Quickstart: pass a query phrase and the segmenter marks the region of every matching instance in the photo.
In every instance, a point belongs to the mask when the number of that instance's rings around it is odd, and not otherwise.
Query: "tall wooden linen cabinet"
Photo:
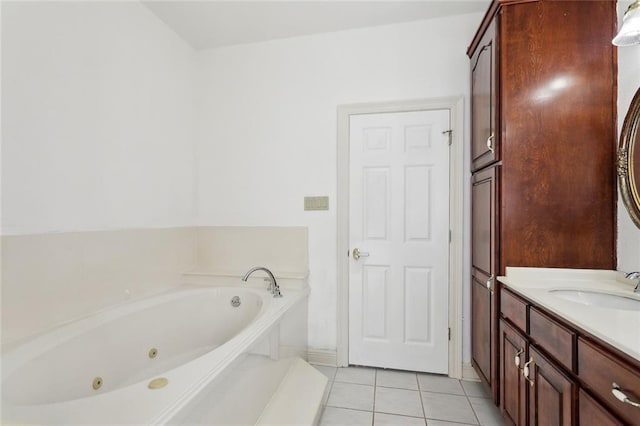
[[[507,266],[601,269],[615,269],[616,202],[617,198],[615,174],[617,66],[616,51],[611,43],[617,22],[615,1],[493,0],[467,52],[471,60],[471,187],[472,207],[471,302],[472,364],[497,404],[499,400],[499,359],[498,324],[500,293],[496,277],[504,274]]]

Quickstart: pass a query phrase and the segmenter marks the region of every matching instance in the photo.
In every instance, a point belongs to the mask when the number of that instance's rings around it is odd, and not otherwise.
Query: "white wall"
[[[191,225],[194,217],[193,89],[194,51],[144,6],[136,2],[2,2],[2,234],[28,234],[57,231],[162,227]]]
[[[481,19],[480,13],[455,17],[303,37],[203,51],[198,58],[200,95],[198,105],[198,225],[235,226],[307,226],[309,230],[309,252],[311,296],[309,332],[310,346],[317,349],[336,349],[336,158],[337,106],[342,104],[463,95],[468,101],[469,85],[469,62],[465,51]],[[331,210],[322,212],[303,212],[303,197],[309,195],[329,195]]]
[[[178,285],[182,273],[196,262],[195,230],[184,227],[193,224],[195,204],[194,111],[194,51],[153,14],[137,2],[2,2],[2,344],[15,340],[130,297],[138,297]]]
[[[631,100],[636,92],[640,87],[640,45],[618,48],[618,122],[619,134],[625,116],[628,110]],[[627,271],[640,271],[640,230],[633,224],[621,198],[618,202],[618,227],[617,246],[618,270]],[[618,2],[618,13],[620,22],[631,1]]]

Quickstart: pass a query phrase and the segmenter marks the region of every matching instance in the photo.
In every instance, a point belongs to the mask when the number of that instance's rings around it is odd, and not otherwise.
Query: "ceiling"
[[[460,14],[485,12],[490,0],[400,1],[338,1],[334,0],[318,1],[297,0],[293,1],[244,1],[240,0],[230,1],[142,1],[143,4],[197,50],[276,39],[412,21]]]

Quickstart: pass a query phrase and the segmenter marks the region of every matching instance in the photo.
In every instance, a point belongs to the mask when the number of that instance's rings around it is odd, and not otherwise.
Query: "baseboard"
[[[306,354],[306,360],[312,364],[330,366],[334,367],[337,366],[337,355],[336,351],[319,350],[309,349]],[[462,365],[462,379],[470,381],[480,381],[479,377],[469,362]]]
[[[335,351],[319,350],[311,349],[307,351],[307,361],[312,364],[330,366],[334,367],[337,366],[337,354]],[[479,381],[480,379],[471,364],[465,363],[462,367],[462,380]]]
[[[307,351],[307,359],[309,363],[313,364],[329,366],[333,367],[337,366],[337,355],[336,351],[318,350],[311,349]]]
[[[480,381],[480,379],[478,375],[475,370],[470,363],[464,363],[463,365],[462,378],[463,380],[472,381]]]
[[[300,346],[280,345],[279,348],[279,353],[278,355],[280,358],[299,357],[306,361],[307,359],[307,354],[305,346]]]

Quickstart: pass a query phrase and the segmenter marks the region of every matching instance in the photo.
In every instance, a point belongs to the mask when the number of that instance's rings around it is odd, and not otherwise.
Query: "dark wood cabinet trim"
[[[498,12],[500,7],[500,1],[493,1],[490,6],[485,15],[478,29],[467,50],[467,54],[470,59],[474,55],[477,48],[487,29],[491,24],[494,18]]]

